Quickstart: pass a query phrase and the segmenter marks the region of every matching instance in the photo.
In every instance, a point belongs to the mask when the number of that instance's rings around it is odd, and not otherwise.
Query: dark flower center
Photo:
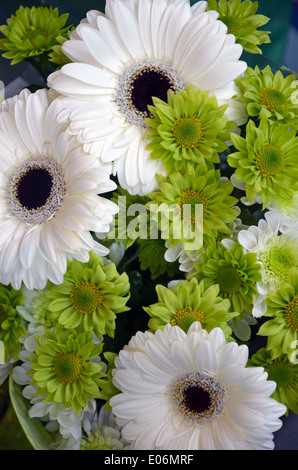
[[[41,223],[51,218],[57,211],[60,207],[66,191],[64,176],[56,161],[47,157],[35,157],[23,163],[17,168],[13,172],[8,178],[8,182],[6,188],[6,199],[11,214],[24,223],[29,224]]]
[[[34,168],[27,171],[20,179],[16,185],[16,196],[22,206],[28,209],[28,210],[37,209],[45,204],[51,193],[52,187],[52,177],[48,170],[44,168]]]
[[[220,385],[216,379],[204,373],[198,372],[184,374],[176,378],[172,386],[171,393],[172,399],[179,413],[183,415],[186,419],[191,421],[195,424],[200,424],[211,421],[217,417],[222,415],[224,405],[227,395],[226,389]]]
[[[127,68],[120,78],[116,101],[122,113],[130,124],[146,127],[145,120],[152,116],[147,106],[153,105],[152,97],[156,97],[167,103],[167,94],[170,89],[176,93],[181,91],[185,87],[180,78],[173,68],[167,64],[161,63],[157,60],[144,60]]]
[[[134,106],[136,110],[142,113],[148,113],[148,105],[153,105],[152,97],[157,97],[166,102],[167,100],[167,93],[169,89],[174,89],[173,83],[170,78],[158,70],[152,70],[150,68],[143,70],[134,78],[133,83],[133,89],[131,95],[131,99]]]
[[[208,410],[211,404],[211,400],[209,392],[200,387],[193,386],[188,388],[184,393],[184,401],[183,399],[184,404],[189,411],[195,413],[202,413]]]

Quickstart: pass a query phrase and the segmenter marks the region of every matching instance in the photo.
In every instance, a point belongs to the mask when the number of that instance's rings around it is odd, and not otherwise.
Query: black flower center
[[[12,215],[22,222],[29,224],[41,223],[51,218],[57,211],[61,205],[66,191],[66,186],[63,173],[55,160],[47,157],[35,157],[23,163],[9,175],[6,190],[6,198],[9,209]]]
[[[167,93],[169,89],[175,90],[173,84],[170,78],[158,70],[152,70],[149,68],[141,71],[136,77],[133,81],[133,89],[131,95],[131,99],[134,106],[136,110],[142,113],[148,113],[148,105],[153,105],[152,97],[157,97],[162,100],[166,102],[167,100]]]
[[[51,193],[52,187],[52,177],[48,170],[44,168],[34,168],[27,171],[20,179],[16,185],[16,196],[22,206],[28,209],[28,210],[37,209],[45,204]]]
[[[186,407],[190,412],[197,413],[202,413],[206,411],[210,408],[211,402],[210,393],[202,388],[193,386],[194,387],[190,387],[184,391],[184,399],[183,401]]]
[[[148,107],[153,105],[152,97],[156,97],[167,103],[167,94],[170,89],[176,93],[181,91],[185,87],[180,78],[173,68],[167,64],[161,63],[157,60],[144,60],[127,68],[120,78],[116,101],[120,110],[130,124],[146,127],[145,119],[152,117]]]
[[[221,386],[215,378],[200,372],[193,373],[189,373],[176,378],[172,385],[171,392],[171,397],[179,414],[180,414],[186,419],[191,421],[195,424],[200,424],[211,421],[217,417],[222,415],[225,400],[227,396],[227,392],[225,388]]]

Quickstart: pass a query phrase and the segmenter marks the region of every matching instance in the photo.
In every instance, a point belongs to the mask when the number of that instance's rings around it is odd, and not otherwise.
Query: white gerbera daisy
[[[121,186],[132,194],[145,194],[157,188],[156,173],[166,174],[161,161],[151,159],[144,140],[146,129],[145,119],[149,117],[148,105],[152,104],[152,95],[166,101],[168,89],[178,92],[192,84],[216,96],[220,105],[230,103],[236,92],[234,80],[244,72],[247,64],[239,59],[242,53],[242,47],[235,43],[235,37],[227,33],[227,27],[217,19],[218,13],[214,11],[205,11],[208,3],[202,0],[191,7],[188,0],[107,0],[105,14],[93,10],[87,13],[87,18],[83,20],[62,47],[63,51],[73,61],[48,77],[48,85],[63,97],[64,112],[60,118],[70,119],[70,131],[77,135],[88,151],[100,156],[102,162],[115,162],[115,169]],[[237,120],[237,124],[246,120],[239,112],[239,103],[229,105],[226,117]]]
[[[56,123],[61,103],[55,100],[50,104],[47,90],[43,89],[35,93],[25,90],[18,95],[3,102],[0,106],[0,282],[11,285],[18,290],[23,282],[28,289],[43,289],[48,280],[58,284],[62,283],[68,256],[88,262],[90,250],[98,250],[101,255],[108,254],[106,249],[95,241],[89,231],[108,232],[114,215],[118,210],[117,205],[97,195],[115,189],[116,185],[110,180],[108,170],[99,167],[96,159],[83,151],[83,147],[74,136],[69,136],[65,125]]]
[[[155,450],[237,450],[274,449],[273,433],[281,427],[282,423],[280,419],[287,409],[270,397],[276,386],[275,382],[267,380],[268,374],[260,367],[246,367],[248,356],[248,348],[244,345],[240,346],[233,342],[227,343],[222,329],[214,328],[209,334],[195,321],[186,335],[179,327],[166,324],[164,331],[157,330],[155,334],[138,332],[115,360],[114,379],[115,385],[121,392],[113,397],[110,402],[116,421],[122,428],[122,436],[131,443],[131,449]]]
[[[285,280],[290,269],[294,266],[298,266],[298,239],[297,232],[290,229],[286,231],[281,213],[270,211],[264,214],[265,219],[261,219],[257,226],[252,225],[245,230],[241,230],[238,235],[238,241],[244,248],[248,252],[257,254],[257,261],[261,266],[262,280],[256,283],[256,288],[259,294],[254,297],[254,304],[252,312],[254,317],[259,317],[265,314],[267,307],[265,300],[268,293],[273,290],[279,288]]]

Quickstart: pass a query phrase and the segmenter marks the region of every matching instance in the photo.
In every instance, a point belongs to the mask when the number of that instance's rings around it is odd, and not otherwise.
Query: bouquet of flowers
[[[37,450],[133,450],[274,449],[274,435],[290,412],[298,414],[298,136],[298,104],[295,73],[282,69],[250,67],[242,56],[244,50],[251,58],[261,53],[260,45],[270,42],[269,32],[261,29],[270,19],[257,13],[259,2],[247,0],[202,0],[191,5],[188,0],[107,0],[105,12],[90,10],[77,27],[67,24],[68,16],[51,7],[21,7],[1,28],[0,50],[12,65],[25,59],[35,65],[46,81],[45,87],[23,89],[18,95],[4,99],[0,107],[0,378],[2,390],[7,383],[9,399],[30,445]]]

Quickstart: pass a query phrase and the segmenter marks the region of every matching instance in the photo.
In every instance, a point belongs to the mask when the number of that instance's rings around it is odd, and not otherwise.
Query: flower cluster
[[[298,169],[298,103],[295,92],[295,74],[249,66],[242,58],[243,50],[254,55],[262,52],[260,45],[270,42],[268,31],[260,30],[270,19],[257,14],[258,3],[248,0],[211,0],[192,3],[187,0],[107,0],[104,12],[91,9],[77,27],[67,24],[68,16],[51,7],[21,7],[1,28],[0,47],[12,64],[35,58],[34,64],[46,78],[45,86],[33,92],[27,88],[0,103],[0,385],[9,380],[10,399],[32,448],[39,450],[232,450],[274,449],[274,433],[282,427],[282,416],[298,412]],[[256,333],[263,342],[256,352],[250,350]]]

